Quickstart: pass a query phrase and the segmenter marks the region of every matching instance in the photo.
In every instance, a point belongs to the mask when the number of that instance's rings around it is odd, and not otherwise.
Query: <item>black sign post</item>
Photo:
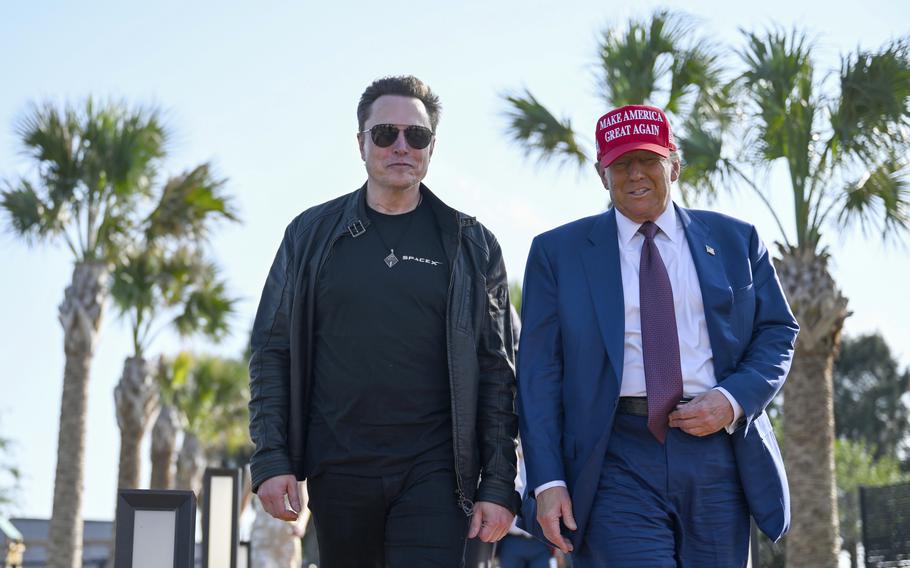
[[[193,491],[121,489],[118,493],[116,516],[116,551],[115,565],[119,568],[159,568],[164,565],[176,568],[193,568],[194,564],[196,501]]]
[[[237,568],[238,546],[238,526],[240,491],[240,470],[233,468],[206,468],[204,475],[203,487],[202,544],[202,568]]]

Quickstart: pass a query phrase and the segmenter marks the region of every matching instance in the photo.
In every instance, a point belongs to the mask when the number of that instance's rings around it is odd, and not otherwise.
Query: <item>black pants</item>
[[[450,465],[426,465],[414,467],[407,473],[377,477],[369,477],[326,472],[308,480],[309,507],[313,515],[319,546],[320,568],[347,568],[462,567],[468,519],[457,505],[455,477]]]

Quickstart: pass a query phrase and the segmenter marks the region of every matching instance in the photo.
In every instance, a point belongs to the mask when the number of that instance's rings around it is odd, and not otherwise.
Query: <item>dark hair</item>
[[[432,130],[436,130],[441,110],[441,105],[438,97],[427,85],[417,78],[411,75],[389,76],[378,79],[368,86],[361,96],[357,109],[358,131],[363,131],[367,120],[370,114],[372,105],[378,98],[384,95],[395,95],[418,98],[424,105],[430,120]]]

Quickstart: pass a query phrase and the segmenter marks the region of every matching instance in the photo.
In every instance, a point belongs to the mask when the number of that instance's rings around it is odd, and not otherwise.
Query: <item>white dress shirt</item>
[[[692,398],[716,387],[729,401],[734,411],[733,421],[725,428],[731,434],[743,412],[742,408],[729,392],[717,385],[713,365],[713,355],[708,334],[699,280],[683,228],[672,202],[654,222],[661,229],[655,236],[654,241],[665,264],[672,288],[677,328],[684,397]],[[641,251],[645,238],[638,231],[641,225],[627,218],[615,209],[625,310],[624,356],[620,392],[621,397],[646,397],[643,351],[641,337],[639,271]],[[566,486],[563,480],[555,480],[536,487],[535,494],[554,486]]]

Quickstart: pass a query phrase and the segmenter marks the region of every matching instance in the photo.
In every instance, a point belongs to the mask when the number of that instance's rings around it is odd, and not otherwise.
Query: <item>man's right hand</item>
[[[571,542],[563,537],[560,531],[560,518],[569,530],[576,530],[577,526],[572,511],[572,506],[567,487],[557,486],[546,489],[536,496],[537,504],[537,521],[540,525],[546,538],[564,553],[569,554],[573,549]]]
[[[286,521],[296,521],[301,507],[297,481],[294,475],[286,474],[269,478],[260,485],[257,494],[265,510],[275,518]],[[287,496],[291,510],[286,507],[285,496]]]

